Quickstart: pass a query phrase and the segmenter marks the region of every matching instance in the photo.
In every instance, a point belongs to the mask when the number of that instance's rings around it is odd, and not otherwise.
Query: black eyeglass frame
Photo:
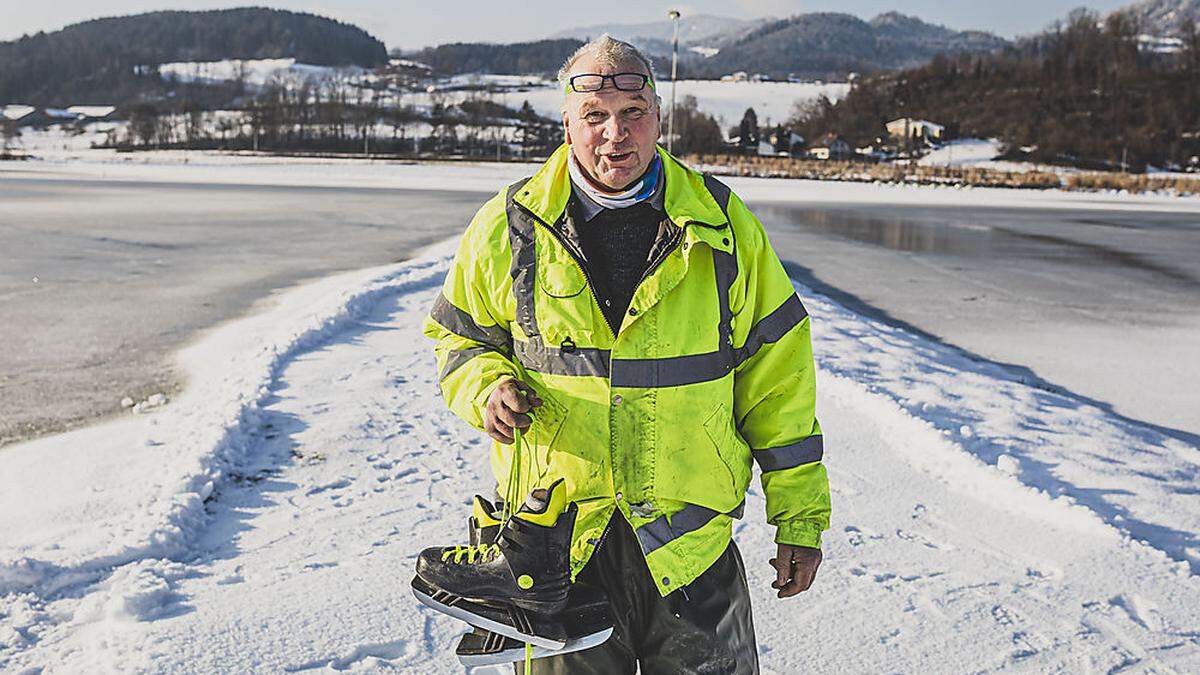
[[[649,76],[644,73],[630,72],[623,72],[609,75],[605,75],[598,73],[583,73],[572,76],[569,80],[566,87],[567,91],[574,91],[580,93],[588,93],[603,90],[605,80],[612,80],[614,88],[621,91],[640,91],[648,86],[653,90],[655,89],[653,81]],[[575,86],[576,79],[583,77],[600,77],[600,86],[594,89],[580,89]],[[622,76],[635,76],[641,78],[641,84],[635,88],[620,87],[617,83],[616,78]]]

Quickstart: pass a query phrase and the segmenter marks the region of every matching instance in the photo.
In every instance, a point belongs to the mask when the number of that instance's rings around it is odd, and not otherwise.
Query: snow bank
[[[433,253],[422,262],[377,268],[331,277],[278,296],[268,311],[218,328],[178,355],[189,381],[185,395],[145,419],[124,420],[6,448],[0,462],[4,475],[0,483],[17,488],[0,495],[0,511],[49,520],[44,531],[14,520],[0,524],[0,595],[36,590],[53,593],[63,587],[95,579],[106,570],[146,558],[179,559],[187,556],[193,535],[208,522],[204,505],[224,476],[224,468],[249,452],[248,432],[259,424],[259,411],[275,377],[298,354],[343,329],[383,296],[441,284],[444,266]],[[77,453],[81,447],[90,451],[86,460],[104,469],[79,472],[77,467],[46,462],[45,457],[85,458]],[[58,494],[59,500],[47,502],[45,494]],[[102,475],[104,483],[90,483]]]

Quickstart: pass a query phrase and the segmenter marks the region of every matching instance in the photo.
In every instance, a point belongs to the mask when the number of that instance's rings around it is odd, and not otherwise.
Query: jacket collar
[[[662,161],[665,190],[664,209],[667,215],[677,226],[684,227],[691,222],[716,228],[723,228],[728,222],[718,205],[705,186],[702,175],[686,166],[660,146],[655,147]],[[550,156],[513,199],[546,223],[552,225],[563,215],[571,193],[571,184],[567,168],[569,145],[563,142]]]

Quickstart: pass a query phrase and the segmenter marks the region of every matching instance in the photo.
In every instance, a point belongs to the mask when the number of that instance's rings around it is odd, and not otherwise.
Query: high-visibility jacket
[[[526,490],[563,477],[571,499],[580,505],[570,548],[573,579],[600,542],[615,507],[633,526],[661,595],[691,582],[722,554],[731,539],[732,520],[741,515],[754,459],[760,467],[767,514],[779,543],[817,547],[829,521],[830,501],[820,427],[815,416],[815,375],[808,316],[761,225],[736,194],[714,178],[687,167],[659,146],[664,172],[666,218],[646,272],[615,335],[607,323],[586,274],[569,215],[568,144],[562,144],[532,176],[508,186],[484,204],[470,222],[423,332],[434,340],[442,394],[452,412],[481,430],[487,398],[502,381],[513,377],[531,386],[545,403],[532,411],[533,423],[524,438],[532,444],[520,454],[520,476]],[[513,446],[494,442],[490,461],[502,494],[508,483]]]

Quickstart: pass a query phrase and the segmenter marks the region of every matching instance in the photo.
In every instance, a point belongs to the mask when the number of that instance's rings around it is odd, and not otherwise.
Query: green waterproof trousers
[[[653,581],[633,530],[619,513],[614,513],[605,538],[577,579],[601,587],[609,596],[615,628],[607,642],[588,650],[533,660],[532,673],[574,675],[632,675],[640,670],[643,675],[674,675],[678,674],[731,675],[755,674],[759,672],[749,593],[742,558],[733,540],[715,563],[691,583],[662,597]],[[514,672],[524,674],[524,664],[519,662]]]

